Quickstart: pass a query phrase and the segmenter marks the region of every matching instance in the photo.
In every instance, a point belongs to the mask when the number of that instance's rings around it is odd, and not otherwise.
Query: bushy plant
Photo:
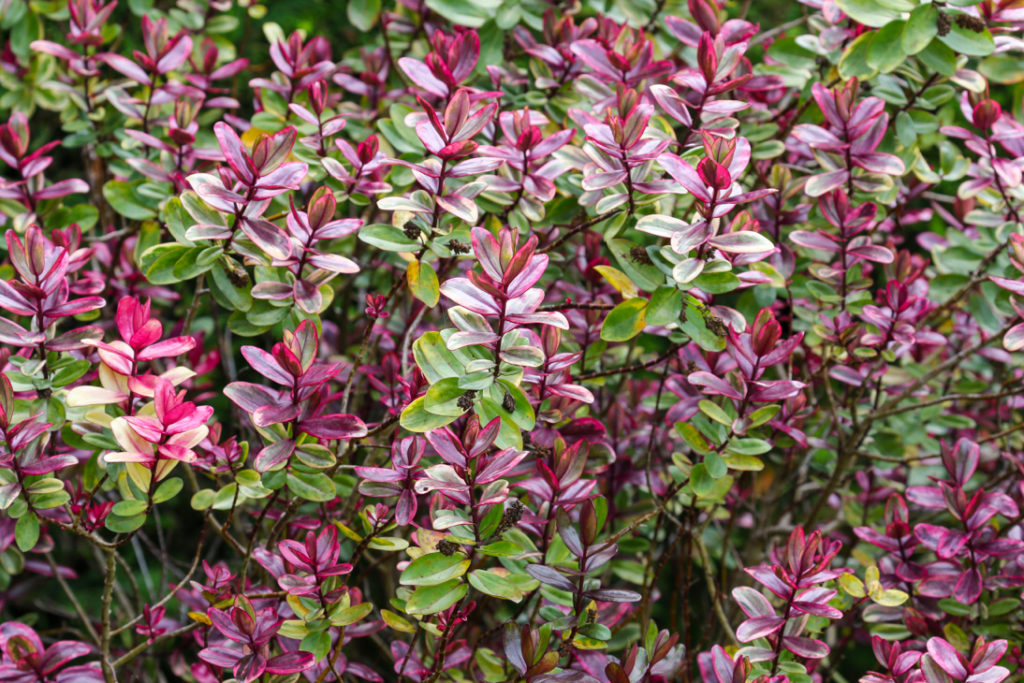
[[[990,683],[1024,679],[1024,370],[1024,5],[1018,0],[656,0],[353,0],[264,3],[242,0],[0,0],[0,222],[5,232],[0,304],[0,680],[21,683],[147,681],[602,683],[735,682]]]

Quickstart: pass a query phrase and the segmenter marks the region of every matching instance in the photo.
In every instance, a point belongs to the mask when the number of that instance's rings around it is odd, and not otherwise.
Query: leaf
[[[363,32],[367,32],[377,23],[381,9],[381,0],[349,0],[346,10],[347,16],[352,25]]]
[[[447,347],[439,332],[428,332],[420,337],[413,345],[413,354],[418,366],[429,382],[435,383],[444,378],[453,377],[461,377],[465,372],[462,364]]]
[[[545,565],[536,564],[526,565],[526,572],[532,577],[543,584],[565,591],[571,591],[575,590],[574,584],[563,574],[552,567]]]
[[[705,453],[709,451],[711,446],[704,436],[693,425],[683,422],[678,422],[674,425],[676,430],[681,435],[690,447],[699,453]]]
[[[721,455],[714,451],[710,451],[705,456],[704,465],[708,473],[712,478],[717,480],[726,475],[728,471],[728,467]]]
[[[146,520],[146,516],[141,514],[127,517],[125,517],[112,513],[105,519],[105,524],[106,528],[117,533],[129,533],[136,530],[142,526]]]
[[[931,41],[928,46],[917,55],[920,60],[930,69],[937,72],[941,75],[948,77],[953,77],[957,70],[957,64],[956,53],[941,41],[941,39],[936,38]]]
[[[403,231],[393,226],[385,224],[369,224],[360,229],[357,237],[362,241],[385,251],[404,252],[416,252],[421,246],[419,242],[408,238]]]
[[[734,438],[727,444],[727,449],[732,452],[743,455],[761,455],[771,451],[771,444],[763,439],[751,438]]]
[[[648,325],[657,326],[664,326],[678,321],[682,310],[682,293],[675,287],[666,285],[656,289],[651,295],[645,315],[645,320]]]
[[[619,342],[626,341],[640,334],[646,325],[645,314],[648,302],[642,298],[633,298],[618,304],[607,316],[602,326],[601,333],[601,338],[606,341]]]
[[[846,593],[855,598],[863,598],[867,595],[863,582],[857,577],[852,574],[847,573],[840,576],[838,580],[841,587]]]
[[[137,500],[123,500],[116,503],[111,510],[113,514],[125,517],[129,517],[141,514],[147,510],[148,506],[145,501]]]
[[[899,11],[887,6],[878,0],[836,0],[836,5],[853,20],[866,26],[877,28],[883,27],[891,20],[899,17]]]
[[[915,55],[926,47],[938,33],[938,11],[935,6],[930,3],[924,3],[912,11],[904,27],[901,39],[901,45],[904,52],[909,55]]]
[[[234,283],[228,273],[228,266],[224,263],[220,263],[210,269],[210,275],[209,286],[211,294],[219,306],[231,311],[249,311],[253,305],[253,300],[250,286],[239,286]],[[245,273],[244,269],[236,263],[232,263],[238,270],[233,273]]]
[[[948,33],[944,36],[939,36],[938,40],[957,53],[969,56],[986,56],[991,55],[995,48],[993,36],[988,29],[979,32],[975,32],[968,28],[962,27],[954,21]]]
[[[904,61],[906,56],[902,47],[902,37],[904,32],[905,22],[901,21],[892,21],[884,26],[881,30],[877,32],[874,39],[871,43],[866,61],[868,65],[884,73],[892,72]]]
[[[888,607],[895,607],[901,605],[909,599],[908,594],[897,589],[885,589],[871,595],[872,600],[878,604]]]
[[[866,32],[855,39],[846,49],[839,62],[838,68],[840,76],[845,79],[865,77],[874,74],[875,70],[867,64],[867,60],[870,50],[871,44],[875,34],[871,32]]]
[[[618,238],[605,240],[620,268],[638,287],[647,291],[652,291],[664,282],[664,276],[658,268],[651,263],[638,261],[635,257],[635,250],[640,249],[639,253],[643,255],[647,254],[646,250],[635,242],[625,239]]]
[[[327,502],[333,500],[337,495],[333,481],[323,473],[302,473],[294,471],[288,472],[286,480],[290,491],[301,498],[315,502]]]
[[[132,220],[144,220],[156,217],[157,213],[153,207],[153,202],[139,193],[138,188],[141,183],[132,183],[125,181],[112,180],[104,184],[102,191],[103,196],[113,209],[121,215]]]
[[[703,463],[698,463],[691,468],[690,477],[690,484],[695,494],[699,497],[706,497],[714,490],[715,480],[710,475],[706,467]]]
[[[401,412],[400,423],[403,428],[413,432],[422,433],[445,426],[455,420],[457,416],[440,416],[426,410],[424,397],[417,397]]]
[[[687,295],[684,313],[684,318],[680,325],[681,330],[685,333],[705,351],[721,351],[725,349],[726,345],[725,339],[717,335],[708,328],[702,305],[692,295]]]
[[[480,28],[490,19],[496,16],[495,11],[501,4],[501,0],[426,0],[427,7],[455,24],[472,28]]]
[[[386,609],[381,609],[381,616],[384,622],[391,628],[400,632],[412,634],[416,632],[416,627],[410,622],[403,617]]]
[[[469,584],[484,594],[518,603],[523,599],[523,592],[507,579],[492,571],[484,570],[475,570],[468,575]]]
[[[435,614],[443,611],[454,605],[465,596],[468,591],[468,586],[457,579],[453,579],[437,585],[425,586],[418,587],[406,603],[405,609],[406,613],[417,616]]]
[[[27,552],[33,549],[37,543],[40,533],[40,524],[38,519],[34,513],[28,512],[19,518],[15,526],[15,539],[18,549],[23,552]]]
[[[410,290],[415,297],[431,308],[437,305],[439,298],[439,284],[437,275],[431,264],[425,261],[411,261],[407,269],[407,279]]]
[[[458,405],[460,398],[465,394],[465,390],[460,387],[458,378],[445,378],[432,385],[427,391],[424,397],[424,408],[429,412],[439,416],[454,417],[462,416],[467,410]]]
[[[630,278],[624,273],[615,267],[606,265],[598,265],[593,268],[598,272],[618,291],[622,294],[624,298],[628,299],[637,297],[639,292],[636,286]]]
[[[463,576],[470,566],[470,562],[465,555],[458,553],[447,556],[439,552],[435,552],[419,557],[412,561],[400,575],[400,583],[404,585],[425,586],[434,586]]]
[[[728,427],[732,425],[732,420],[724,410],[716,404],[709,400],[703,399],[698,404],[700,411],[713,420]]]
[[[331,624],[339,627],[348,626],[361,620],[371,612],[373,608],[373,603],[369,602],[363,602],[340,610],[330,617]]]
[[[712,237],[707,240],[710,245],[724,252],[736,254],[757,254],[771,252],[774,248],[772,242],[761,234],[748,230],[743,230]]]
[[[693,285],[710,294],[720,294],[735,290],[742,284],[739,278],[731,272],[704,272],[693,281]]]

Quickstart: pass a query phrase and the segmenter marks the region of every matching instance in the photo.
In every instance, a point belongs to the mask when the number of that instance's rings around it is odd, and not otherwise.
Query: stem
[[[111,639],[111,606],[116,574],[116,554],[114,548],[106,548],[104,552],[106,559],[105,577],[101,608],[101,636],[100,643],[101,665],[106,683],[117,683],[115,667],[110,661]]]

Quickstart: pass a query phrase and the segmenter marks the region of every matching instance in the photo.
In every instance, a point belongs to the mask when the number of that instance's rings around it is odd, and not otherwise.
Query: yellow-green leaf
[[[437,275],[431,264],[425,261],[411,261],[407,269],[407,280],[410,290],[415,297],[430,307],[436,306],[439,300],[439,283]]]
[[[601,333],[601,338],[606,341],[619,342],[626,341],[640,334],[646,325],[645,316],[648,300],[641,298],[633,298],[622,302],[609,312],[602,326]]]
[[[639,292],[636,286],[628,276],[620,270],[612,266],[606,265],[598,265],[593,268],[598,272],[618,291],[627,299],[636,298]]]

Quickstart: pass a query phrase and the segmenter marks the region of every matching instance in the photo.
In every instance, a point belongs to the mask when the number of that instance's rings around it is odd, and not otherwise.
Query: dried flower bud
[[[449,557],[459,550],[459,545],[446,539],[444,539],[436,543],[436,549],[442,554]]]
[[[956,24],[960,27],[973,32],[978,33],[985,31],[986,27],[985,21],[981,18],[966,14],[957,14],[955,18]]]
[[[945,11],[940,11],[937,20],[937,28],[939,36],[947,36],[951,29],[951,21],[949,16]]]
[[[652,265],[652,261],[646,250],[641,246],[636,246],[630,249],[630,254],[631,260],[635,263],[645,265]]]

